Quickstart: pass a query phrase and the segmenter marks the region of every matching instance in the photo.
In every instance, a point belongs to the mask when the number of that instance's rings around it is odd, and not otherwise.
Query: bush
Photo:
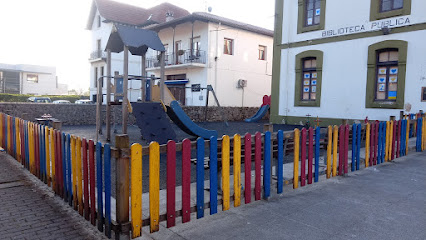
[[[20,94],[16,94],[0,93],[0,102],[27,102],[28,97],[33,97],[36,95]],[[67,100],[73,103],[77,100],[82,99],[89,99],[89,97],[87,96],[73,95],[42,95],[36,97],[49,97],[52,101],[52,102],[56,100]]]

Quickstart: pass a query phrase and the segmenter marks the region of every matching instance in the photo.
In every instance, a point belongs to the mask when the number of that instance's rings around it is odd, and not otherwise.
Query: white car
[[[77,100],[76,99],[75,104],[92,104],[94,103],[90,100],[86,99],[79,99],[81,100]]]
[[[53,101],[53,104],[70,104],[71,102],[67,100],[57,100]]]

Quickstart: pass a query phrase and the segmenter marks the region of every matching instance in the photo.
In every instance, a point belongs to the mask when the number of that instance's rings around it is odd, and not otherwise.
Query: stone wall
[[[33,120],[40,117],[44,114],[49,114],[53,117],[63,122],[63,125],[92,125],[96,124],[96,105],[63,104],[31,103],[0,103],[0,112],[6,113],[10,115],[22,118],[26,120]],[[250,107],[225,107],[221,108],[217,107],[209,107],[207,110],[207,121],[212,122],[219,121],[223,121],[225,116],[226,121],[240,121],[255,114],[258,108]],[[193,107],[187,106],[182,108],[194,122],[201,122],[205,121],[205,107]],[[116,117],[117,121],[121,122],[121,106],[114,106],[115,110],[112,114]],[[129,124],[134,124],[135,122],[133,115],[130,115],[129,120]],[[105,118],[105,106],[102,106],[103,121]],[[269,113],[263,118],[265,119],[269,119]]]

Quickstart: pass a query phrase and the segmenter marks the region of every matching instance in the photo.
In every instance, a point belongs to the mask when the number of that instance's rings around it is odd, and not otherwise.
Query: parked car
[[[93,104],[93,102],[91,100],[87,99],[79,99],[81,100],[77,100],[76,99],[75,104]]]
[[[48,97],[29,97],[27,100],[27,102],[42,103],[50,103],[52,102],[50,98]]]
[[[70,104],[71,102],[67,100],[56,100],[52,102],[55,104]]]

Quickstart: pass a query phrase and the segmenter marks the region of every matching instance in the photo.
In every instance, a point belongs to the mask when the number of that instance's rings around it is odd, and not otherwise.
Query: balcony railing
[[[197,63],[202,64],[206,64],[206,52],[201,50],[180,50],[176,53],[166,53],[165,56],[165,66],[184,64]],[[160,67],[160,55],[157,56],[149,58],[147,58],[146,62],[147,68],[151,68]]]
[[[101,50],[99,50],[92,52],[90,55],[90,56],[89,60],[102,59],[106,59],[106,54],[105,52]]]

